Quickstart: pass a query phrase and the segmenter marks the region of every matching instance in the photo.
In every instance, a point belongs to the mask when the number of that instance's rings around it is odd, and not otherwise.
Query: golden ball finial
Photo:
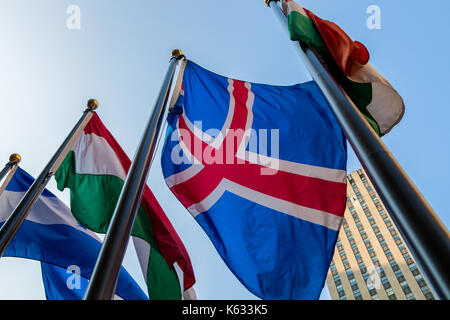
[[[15,153],[14,153],[10,155],[9,160],[11,162],[20,163],[21,159],[21,156],[19,154]]]
[[[87,107],[92,111],[96,110],[97,109],[99,104],[97,100],[95,99],[89,99],[87,103]]]
[[[171,57],[180,58],[182,56],[184,56],[183,52],[179,49],[174,49],[171,54]]]

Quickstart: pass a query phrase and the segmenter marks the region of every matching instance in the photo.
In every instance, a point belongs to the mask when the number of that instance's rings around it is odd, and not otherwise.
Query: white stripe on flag
[[[125,181],[126,177],[126,173],[115,152],[105,139],[93,133],[87,134],[84,131],[83,133],[71,149],[75,152],[76,162],[76,172],[77,174],[110,175],[115,176]]]

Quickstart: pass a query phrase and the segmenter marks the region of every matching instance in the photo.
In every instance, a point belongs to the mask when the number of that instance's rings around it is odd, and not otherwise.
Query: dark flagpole
[[[17,168],[21,160],[21,156],[19,154],[15,153],[11,154],[9,158],[9,162],[5,165],[4,169],[0,172],[0,182],[6,175],[6,177],[0,187],[0,197],[4,191],[9,183],[11,179],[14,175]]]
[[[11,154],[9,158],[9,161],[5,166],[0,173],[0,181],[4,178],[9,171],[21,161],[21,158],[19,154],[13,153],[15,154]]]
[[[398,228],[406,240],[420,266],[430,282],[437,295],[442,299],[450,299],[450,242],[449,233],[438,217],[393,156],[375,132],[365,120],[355,105],[326,69],[311,49],[296,43],[296,48],[303,62],[328,101],[335,116],[357,156],[383,200]],[[266,5],[270,7],[287,30],[286,18],[276,0],[265,0]]]
[[[23,222],[26,218],[35,201],[40,195],[50,179],[58,168],[61,162],[67,154],[74,140],[73,138],[77,136],[88,122],[94,111],[98,107],[98,103],[95,99],[90,99],[86,109],[80,119],[45,167],[37,178],[30,187],[22,199],[0,229],[0,257],[3,255],[10,242],[13,238]]]
[[[175,70],[179,60],[184,58],[183,53],[179,50],[173,50],[167,72],[147,126],[142,137],[129,171],[119,198],[109,226],[98,258],[83,299],[86,300],[109,300],[113,298],[117,280],[138,208],[139,208],[154,153],[155,153],[158,138],[164,119],[164,115],[167,108],[167,102]]]

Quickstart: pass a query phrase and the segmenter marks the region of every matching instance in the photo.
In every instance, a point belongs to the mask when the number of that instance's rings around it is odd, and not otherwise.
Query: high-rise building
[[[333,257],[327,277],[327,283],[332,299],[363,300],[415,300],[434,299],[434,295],[417,265],[410,251],[364,171],[360,169],[351,173],[347,178],[347,206]]]

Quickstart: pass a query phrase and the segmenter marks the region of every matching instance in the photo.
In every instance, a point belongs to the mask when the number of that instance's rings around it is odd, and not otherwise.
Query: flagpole
[[[382,198],[398,228],[404,237],[436,293],[442,299],[450,299],[450,242],[449,233],[425,199],[375,132],[365,120],[355,105],[326,69],[312,50],[302,45],[295,46],[304,64],[328,101],[335,116],[348,140],[379,194]],[[271,8],[285,28],[287,27],[286,19],[279,5],[275,4],[280,0],[265,0],[266,5]]]
[[[133,224],[142,198],[153,156],[156,150],[156,146],[159,134],[164,121],[164,117],[167,106],[168,98],[175,70],[179,60],[184,58],[183,53],[179,50],[173,50],[168,69],[148,123],[140,142],[123,187],[109,226],[98,258],[83,299],[86,300],[109,300],[113,297],[118,276],[128,243],[130,237]]]
[[[21,160],[21,158],[19,154],[18,154],[15,153],[10,155],[8,163],[5,166],[0,173],[0,182],[13,167],[18,165],[18,164]]]
[[[14,174],[21,160],[21,156],[16,153],[10,154],[9,161],[5,166],[0,173],[0,181],[4,178],[6,174],[8,174],[0,187],[0,197],[3,192],[9,183],[9,182]]]
[[[58,168],[64,158],[65,158],[73,144],[92,116],[94,111],[98,108],[98,103],[95,99],[90,99],[87,104],[87,108],[75,126],[61,145],[37,178],[30,187],[16,207],[0,229],[0,257],[2,257],[6,249],[25,219],[36,200],[40,195],[50,179]]]

